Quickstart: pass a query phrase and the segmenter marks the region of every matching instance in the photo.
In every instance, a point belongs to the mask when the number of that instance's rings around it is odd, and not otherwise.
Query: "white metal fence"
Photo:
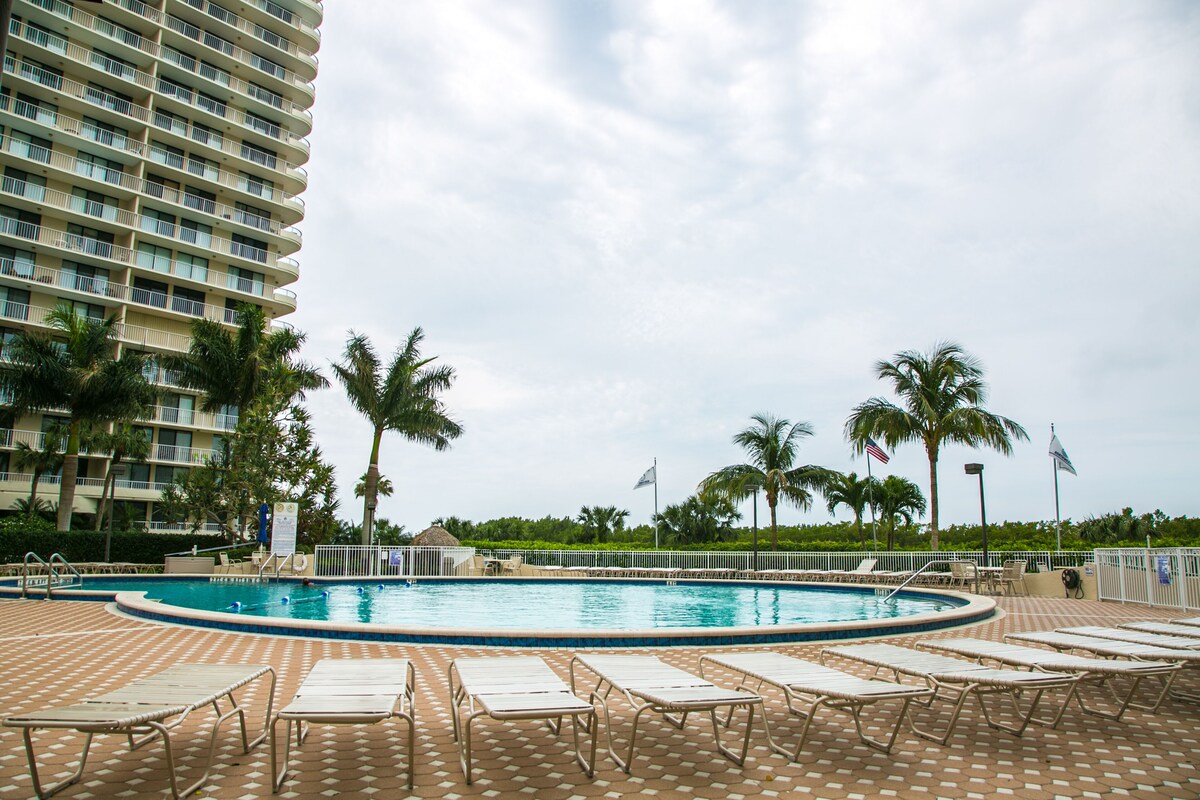
[[[758,551],[757,558],[753,552],[737,551],[677,551],[649,550],[643,551],[486,549],[480,548],[479,553],[485,557],[502,558],[522,557],[524,562],[533,566],[642,567],[654,568],[757,569],[854,569],[864,558],[877,558],[876,570],[918,570],[931,560],[966,559],[984,565],[983,553],[979,551],[893,552],[868,551],[836,552]],[[1017,559],[1028,561],[1028,570],[1033,571],[1039,565],[1051,568],[1078,566],[1092,559],[1092,551],[989,551],[987,562],[992,566],[1001,566],[1004,560]]]
[[[326,577],[351,576],[442,577],[468,574],[475,549],[468,547],[394,547],[372,546],[340,546],[318,545],[315,550],[315,575]]]
[[[1108,548],[1095,550],[1098,591],[1100,599],[1186,609],[1200,609],[1200,548]]]

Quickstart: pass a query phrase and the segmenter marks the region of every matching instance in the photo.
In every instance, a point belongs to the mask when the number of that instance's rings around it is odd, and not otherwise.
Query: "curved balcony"
[[[191,335],[173,333],[117,322],[114,327],[118,339],[123,343],[137,346],[141,349],[166,350],[185,352],[191,347]],[[0,301],[0,320],[12,320],[46,328],[50,327],[47,320],[53,308],[7,301]]]
[[[226,137],[215,131],[195,129],[189,122],[159,113],[152,113],[150,109],[98,89],[47,71],[38,66],[6,56],[4,62],[4,71],[19,79],[47,87],[62,97],[73,98],[91,109],[100,108],[115,115],[123,126],[130,119],[147,126],[152,125],[186,139],[208,146],[221,153],[232,155],[258,167],[287,172],[298,168],[250,143]],[[308,143],[300,139],[288,142],[279,142],[290,146],[304,156],[308,155]],[[306,183],[306,174],[302,181]]]
[[[315,73],[317,62],[316,55],[275,30],[252,22],[208,0],[181,0],[184,4],[206,15],[205,20],[208,25],[215,21],[220,32],[229,35],[244,34],[273,48],[280,53],[297,60]]]
[[[60,152],[56,152],[0,134],[0,151],[7,152],[27,162],[30,169],[37,169],[36,165],[53,167],[68,176],[67,180],[90,179],[101,192],[113,192],[116,187],[181,208],[207,214],[218,227],[234,224],[244,227],[255,235],[269,234],[280,238],[281,250],[290,253],[295,252],[301,247],[302,235],[298,229],[284,225],[278,221],[142,179],[126,173],[98,166]],[[94,208],[75,202],[80,199],[72,196],[67,202],[75,212],[119,222],[111,211],[112,207]],[[25,188],[23,193],[26,198],[42,202],[50,191],[31,186]],[[4,191],[14,194],[16,182],[5,178]],[[31,190],[37,197],[31,196]]]
[[[216,414],[191,409],[162,406],[153,406],[150,414],[140,419],[154,423],[206,429],[214,431],[227,432],[235,429],[238,422],[238,415]]]
[[[186,173],[189,179],[198,174],[199,169],[191,167],[192,163],[152,145],[147,145],[129,137],[103,130],[78,118],[59,112],[53,112],[0,94],[0,114],[10,114],[15,118],[29,120],[86,141],[89,145],[98,144],[112,151],[117,156],[114,160],[122,161],[127,156],[146,158]],[[304,202],[300,197],[229,171],[204,164],[202,178],[218,185],[246,195],[251,203],[266,203],[274,205],[293,223],[303,218]],[[29,145],[27,158],[40,161],[42,156],[32,152],[45,150]],[[120,178],[103,178],[106,182],[115,183],[120,179],[122,187],[131,176]],[[74,158],[51,150],[50,160],[60,156],[69,160]],[[14,140],[12,148],[24,147],[24,143]],[[8,150],[17,154],[17,148]]]
[[[247,0],[248,5],[255,7],[264,12],[274,19],[296,31],[310,38],[313,42],[312,48],[314,52],[319,46],[321,35],[319,28],[299,14],[283,7],[271,0]],[[318,15],[318,24],[322,16]]]
[[[0,181],[0,195],[21,198],[39,206],[52,208],[139,231],[145,234],[198,248],[204,258],[216,254],[240,261],[257,269],[278,268],[287,273],[298,273],[298,264],[290,258],[280,267],[281,256],[272,251],[213,235],[210,231],[188,227],[176,222],[168,222],[76,196],[61,191],[4,176]]]
[[[192,264],[155,257],[148,253],[138,252],[97,240],[0,217],[0,235],[9,235],[64,251],[71,259],[81,252],[94,259],[116,264],[118,268],[136,267],[153,274],[168,275],[184,280],[247,296],[254,302],[274,301],[277,288],[263,282]],[[57,270],[14,259],[0,259],[0,273],[30,282],[55,285]],[[117,286],[105,280],[67,287],[106,296],[111,286]],[[281,305],[294,309],[296,303],[280,300]]]
[[[261,75],[288,87],[294,87],[314,97],[315,89],[310,81],[315,75],[315,66],[311,77],[303,77],[293,70],[238,46],[218,35],[206,31],[182,18],[167,14],[164,23],[164,31],[173,33],[186,38],[189,42],[202,45],[207,54],[216,54],[219,59],[246,65],[256,70],[255,76]]]

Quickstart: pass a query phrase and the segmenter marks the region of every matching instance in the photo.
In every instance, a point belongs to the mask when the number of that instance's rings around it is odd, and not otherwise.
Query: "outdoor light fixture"
[[[982,531],[982,548],[983,554],[982,559],[984,568],[989,565],[988,545],[986,515],[984,494],[983,477],[984,465],[980,463],[968,463],[963,466],[966,474],[979,476],[980,503]]]

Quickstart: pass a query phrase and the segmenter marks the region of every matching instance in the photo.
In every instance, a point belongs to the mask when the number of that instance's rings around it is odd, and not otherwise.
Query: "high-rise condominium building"
[[[46,329],[46,314],[62,303],[89,317],[117,316],[120,348],[151,354],[147,376],[163,390],[161,403],[142,424],[153,445],[148,463],[129,464],[117,483],[117,499],[152,528],[163,527],[155,508],[163,487],[189,467],[203,462],[237,422],[237,409],[201,414],[197,394],[182,388],[154,359],[189,348],[189,322],[202,317],[234,327],[239,304],[257,304],[272,321],[294,311],[299,233],[293,226],[302,218],[311,119],[322,7],[318,0],[105,0],[101,3],[63,0],[14,0],[0,96],[0,335],[5,343],[21,329]],[[55,413],[19,417],[0,437],[0,507],[7,508],[30,492],[30,469],[18,467],[18,443],[39,447]],[[75,511],[95,512],[108,462],[104,453],[82,455]],[[42,497],[55,501],[58,488],[53,477],[43,479]]]

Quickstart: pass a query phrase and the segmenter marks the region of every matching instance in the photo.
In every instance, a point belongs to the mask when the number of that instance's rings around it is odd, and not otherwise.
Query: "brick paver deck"
[[[1157,715],[1133,710],[1115,724],[1072,710],[1057,730],[1034,726],[1021,739],[988,728],[971,708],[947,747],[938,746],[904,732],[890,756],[860,746],[846,717],[834,716],[819,724],[798,763],[771,752],[759,732],[744,769],[715,756],[705,726],[691,723],[686,735],[651,718],[631,777],[617,770],[605,755],[591,781],[575,766],[566,737],[555,737],[535,724],[484,724],[477,739],[476,783],[468,788],[459,769],[446,696],[446,666],[456,656],[513,653],[504,649],[388,645],[235,634],[161,625],[114,616],[102,604],[62,601],[0,600],[0,716],[91,696],[180,662],[270,663],[280,678],[276,703],[287,702],[309,668],[321,658],[407,656],[418,671],[416,797],[527,797],[542,800],[652,796],[663,798],[993,798],[1200,798],[1200,705],[1169,699]],[[294,773],[280,797],[409,796],[398,768],[400,728],[389,725],[315,728],[293,760]],[[1180,616],[1167,610],[1048,598],[1007,598],[1000,601],[1004,613],[993,621],[930,635],[998,638],[1013,631]],[[59,795],[65,798],[165,796],[168,783],[160,746],[151,744],[131,756],[122,737],[97,738],[84,780]],[[209,785],[196,797],[265,798],[272,796],[266,744],[243,756],[227,726]],[[33,796],[19,732],[0,728],[0,800]],[[41,733],[47,780],[64,777],[77,754],[77,733]],[[197,773],[205,750],[199,719],[192,719],[179,731],[180,761],[186,777]],[[694,670],[702,648],[654,649],[669,663]],[[767,699],[778,736],[787,737],[799,728],[782,713],[778,696]],[[569,651],[535,650],[565,677]],[[773,647],[801,657],[816,658],[820,644]],[[1200,691],[1199,671],[1189,670],[1179,678],[1182,688]],[[252,720],[259,725],[264,697],[247,694]],[[616,725],[628,724],[629,714],[617,704]],[[910,644],[922,637],[894,637],[895,643]],[[860,671],[844,661],[838,667]]]

